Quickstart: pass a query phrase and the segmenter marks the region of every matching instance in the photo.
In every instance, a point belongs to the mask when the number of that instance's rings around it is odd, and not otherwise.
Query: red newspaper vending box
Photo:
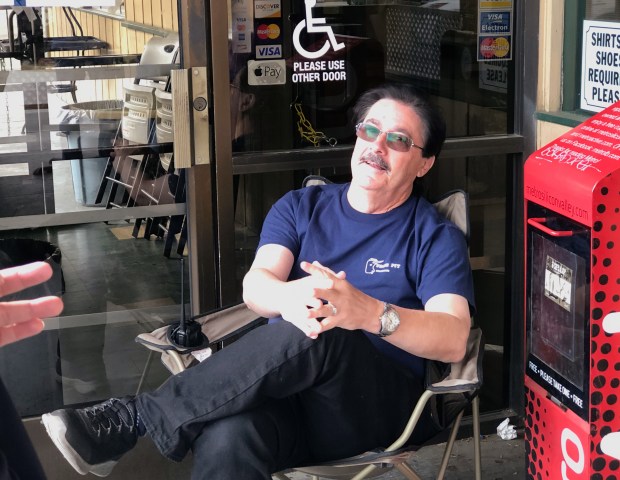
[[[620,101],[534,153],[526,161],[524,173],[526,273],[525,278],[526,309],[525,318],[525,392],[527,479],[620,479],[620,277]]]

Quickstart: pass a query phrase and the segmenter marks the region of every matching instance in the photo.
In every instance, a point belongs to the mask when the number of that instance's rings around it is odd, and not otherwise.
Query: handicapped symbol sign
[[[326,18],[317,18],[313,17],[312,9],[316,4],[316,0],[305,0],[306,18],[299,23],[295,28],[293,34],[293,43],[297,52],[304,57],[310,59],[314,59],[322,57],[331,47],[335,52],[345,47],[345,43],[338,43],[331,27],[326,25]],[[326,33],[328,38],[320,49],[315,51],[309,51],[300,45],[300,35],[305,28],[308,33]]]

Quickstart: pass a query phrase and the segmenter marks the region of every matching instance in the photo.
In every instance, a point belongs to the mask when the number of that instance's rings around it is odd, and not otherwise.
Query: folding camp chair
[[[425,407],[429,404],[438,427],[443,430],[451,428],[437,478],[443,479],[465,409],[470,405],[472,410],[475,479],[481,480],[480,424],[478,392],[482,384],[482,358],[484,350],[484,343],[481,328],[471,327],[466,352],[462,361],[449,364],[427,360],[426,371],[426,390],[413,408],[409,421],[401,434],[390,446],[349,458],[314,466],[300,467],[293,470],[310,474],[313,478],[352,479],[356,480],[380,475],[395,467],[408,479],[421,480],[407,462],[421,446],[407,443]],[[173,374],[179,372],[208,357],[214,349],[264,321],[244,305],[240,304],[196,319],[200,323],[202,332],[210,339],[209,347],[182,348],[170,342],[167,326],[153,332],[139,335],[136,341],[162,354],[162,362]],[[447,194],[434,204],[438,211],[456,224],[469,239],[468,199],[465,192],[458,190]],[[313,175],[304,181],[304,186],[331,183]],[[277,480],[289,480],[284,471],[273,475]]]
[[[377,449],[360,455],[318,465],[292,469],[311,475],[313,479],[323,478],[356,480],[378,476],[393,468],[397,469],[409,480],[422,480],[407,462],[422,445],[406,445],[426,405],[430,403],[433,414],[442,428],[451,428],[437,476],[438,480],[443,480],[466,406],[471,404],[473,429],[475,479],[481,480],[481,464],[479,402],[477,394],[482,382],[482,359],[484,344],[480,328],[475,327],[470,330],[465,357],[459,362],[449,365],[445,376],[437,381],[432,380],[444,368],[438,367],[437,362],[427,362],[427,383],[426,390],[415,405],[405,428],[401,434],[391,445],[384,449]],[[273,475],[276,480],[290,480],[284,471]]]

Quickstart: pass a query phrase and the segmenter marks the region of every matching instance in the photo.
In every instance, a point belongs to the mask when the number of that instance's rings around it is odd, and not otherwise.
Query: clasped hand
[[[280,312],[283,318],[298,327],[310,338],[317,338],[319,334],[335,327],[351,330],[367,328],[369,315],[377,301],[360,291],[346,280],[346,273],[342,271],[337,273],[317,262],[310,263],[305,261],[300,264],[301,269],[309,275],[300,279],[288,282],[284,290],[285,298],[281,299]]]

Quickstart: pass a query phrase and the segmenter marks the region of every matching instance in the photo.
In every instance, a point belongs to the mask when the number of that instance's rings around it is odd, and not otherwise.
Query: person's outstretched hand
[[[58,316],[63,308],[63,302],[59,297],[48,296],[33,299],[7,302],[0,302],[0,347],[15,342],[39,333],[45,327],[42,318]],[[49,264],[42,262],[36,262],[0,270],[0,298],[46,281],[52,276],[52,270]]]

